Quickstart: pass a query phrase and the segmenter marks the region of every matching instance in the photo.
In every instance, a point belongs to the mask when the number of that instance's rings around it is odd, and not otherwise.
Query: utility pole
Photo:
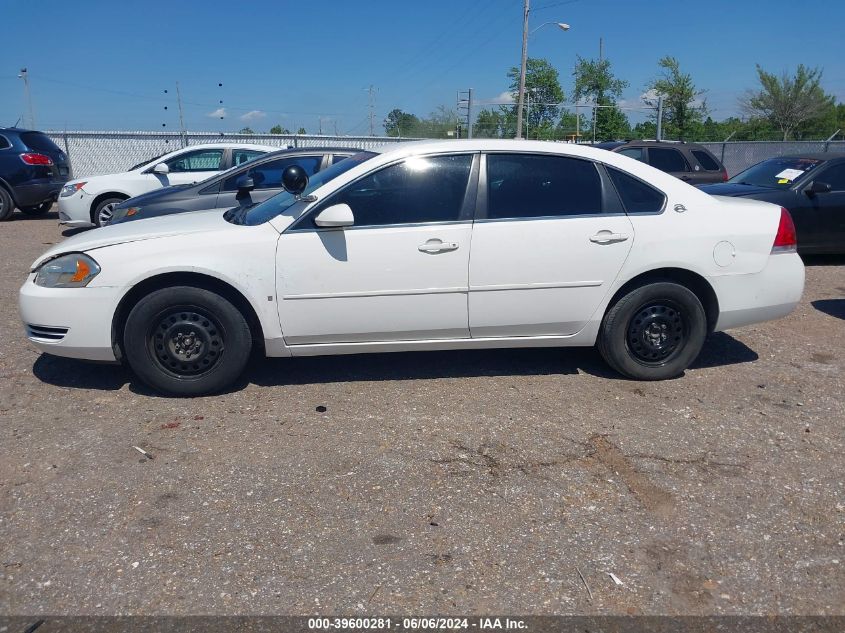
[[[600,37],[599,42],[599,61],[601,62],[603,59],[603,37]]]
[[[658,99],[657,113],[656,132],[656,140],[662,140],[662,130],[663,108],[663,96],[659,94]]]
[[[457,111],[459,120],[463,116],[466,122],[467,138],[473,138],[472,101],[473,89],[471,88],[465,91],[459,91],[457,94]]]
[[[187,136],[184,124],[183,111],[179,82],[177,80],[176,85],[177,101],[179,113],[180,127],[180,134],[182,143],[182,147],[187,147]]]
[[[24,85],[24,94],[27,105],[29,117],[28,128],[33,130],[35,127],[34,113],[28,76],[28,71],[25,67],[20,70],[18,77],[23,79]]]
[[[369,126],[370,136],[375,136],[374,127],[374,123],[375,115],[374,111],[375,107],[375,87],[371,84],[367,90],[369,94]]]
[[[523,110],[525,91],[526,67],[527,61],[527,51],[529,16],[530,9],[529,0],[524,0],[523,15],[523,37],[522,42],[521,65],[518,99],[517,121],[516,138],[522,138]]]

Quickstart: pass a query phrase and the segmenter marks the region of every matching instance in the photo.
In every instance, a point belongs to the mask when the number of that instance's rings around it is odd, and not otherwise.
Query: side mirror
[[[307,188],[308,182],[308,176],[304,169],[297,165],[291,165],[284,170],[282,176],[282,187],[289,193],[298,196]]]
[[[254,190],[255,186],[253,179],[247,175],[242,175],[237,179],[236,183],[238,192],[248,192]]]
[[[823,193],[828,193],[832,190],[832,186],[830,184],[820,181],[815,181],[811,182],[805,190],[805,193],[810,196]]]
[[[352,210],[350,206],[346,204],[337,204],[326,208],[315,217],[314,222],[318,227],[329,228],[334,228],[350,226],[354,225],[354,218]]]
[[[169,173],[170,169],[166,163],[159,163],[153,168],[153,172],[157,174],[165,175]]]

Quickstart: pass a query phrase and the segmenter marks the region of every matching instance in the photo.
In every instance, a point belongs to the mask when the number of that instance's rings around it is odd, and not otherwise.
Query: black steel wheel
[[[207,289],[185,286],[179,286],[154,291],[139,301],[130,312],[124,328],[123,345],[126,358],[133,371],[146,383],[157,390],[171,395],[192,396],[214,393],[230,387],[242,373],[250,356],[252,345],[251,331],[243,314],[226,298]]]
[[[656,281],[632,289],[617,300],[608,310],[602,323],[597,342],[598,349],[610,366],[627,377],[642,380],[660,380],[680,376],[698,356],[707,333],[707,323],[705,311],[698,297],[688,288],[678,283],[669,281]]]

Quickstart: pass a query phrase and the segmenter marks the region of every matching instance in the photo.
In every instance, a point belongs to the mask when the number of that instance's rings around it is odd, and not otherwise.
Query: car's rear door
[[[472,338],[562,335],[571,335],[582,329],[599,306],[622,266],[634,241],[633,225],[623,210],[604,171],[594,162],[578,158],[548,154],[512,153],[491,153],[486,155],[486,167],[481,172],[478,215],[473,230],[469,275],[469,319]]]
[[[219,208],[224,208],[261,202],[273,196],[282,191],[281,180],[282,174],[287,167],[293,165],[298,165],[304,169],[309,177],[321,170],[325,160],[325,156],[321,154],[308,154],[310,155],[287,156],[261,162],[249,168],[245,167],[224,180],[215,205]],[[252,178],[255,188],[249,192],[238,193],[237,181],[244,176]]]
[[[411,157],[369,173],[328,197],[280,236],[277,252],[277,291],[280,319],[286,343],[297,353],[296,346],[322,344],[468,338],[467,307],[467,281],[477,165],[477,153],[452,153],[443,155]],[[349,204],[354,216],[354,226],[343,228],[319,228],[313,218],[324,209],[337,204]]]

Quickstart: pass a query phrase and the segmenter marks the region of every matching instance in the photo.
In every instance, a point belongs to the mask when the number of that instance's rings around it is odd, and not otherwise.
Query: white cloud
[[[213,118],[218,118],[225,117],[227,114],[226,108],[221,107],[207,114],[208,117]]]
[[[640,96],[640,99],[644,101],[652,101],[657,100],[658,94],[656,90],[652,88],[647,91]]]
[[[510,91],[506,91],[501,93],[497,96],[486,102],[491,104],[508,105],[516,103]]]
[[[260,120],[266,118],[266,113],[262,111],[258,110],[253,110],[244,114],[239,117],[241,121],[248,122],[252,122]]]

